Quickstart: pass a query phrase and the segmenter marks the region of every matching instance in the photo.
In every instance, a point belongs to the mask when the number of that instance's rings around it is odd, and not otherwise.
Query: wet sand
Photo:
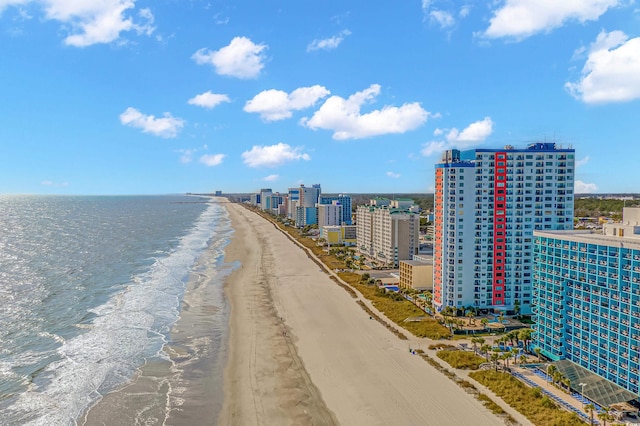
[[[164,351],[170,359],[155,359],[140,368],[138,375],[127,385],[102,397],[84,416],[78,423],[85,426],[104,425],[213,425],[221,410],[223,398],[223,373],[227,358],[227,335],[228,310],[222,289],[222,282],[235,265],[226,263],[220,266],[217,261],[220,248],[210,248],[201,257],[187,283],[187,288],[181,306],[180,317],[171,331],[171,342],[164,345]]]
[[[343,289],[338,286],[299,248],[269,222],[239,205],[227,204],[235,233],[226,253],[226,261],[238,260],[242,265],[228,279],[225,287],[231,304],[229,357],[224,376],[224,403],[218,423],[222,425],[428,425],[499,425],[504,423],[481,405],[477,400],[417,356],[409,354],[407,343],[399,339],[368,316]]]

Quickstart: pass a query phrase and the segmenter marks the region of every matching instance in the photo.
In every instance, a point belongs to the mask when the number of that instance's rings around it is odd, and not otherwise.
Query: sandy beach
[[[224,401],[218,423],[222,425],[333,425],[498,425],[504,423],[481,405],[477,400],[417,356],[410,355],[407,341],[402,341],[368,316],[343,289],[338,286],[299,248],[268,221],[239,205],[227,204],[235,233],[226,251],[225,262],[239,261],[242,265],[227,278],[225,289],[231,304],[228,362],[224,372]]]

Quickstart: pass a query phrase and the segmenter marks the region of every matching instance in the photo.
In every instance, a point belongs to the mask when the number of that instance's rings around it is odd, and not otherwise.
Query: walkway
[[[550,383],[550,380],[546,374],[540,370],[528,368],[512,367],[511,369],[514,376],[532,387],[540,388],[542,392],[563,408],[569,411],[577,413],[587,424],[590,420],[590,415],[584,411],[584,406],[591,401],[583,402],[581,394],[569,394]],[[594,411],[593,425],[598,425],[597,412]]]

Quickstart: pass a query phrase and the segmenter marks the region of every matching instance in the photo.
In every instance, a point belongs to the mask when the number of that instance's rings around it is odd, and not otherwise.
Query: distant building
[[[299,201],[300,203],[300,187],[296,187],[294,188],[289,188],[288,193],[288,202],[287,217],[290,219],[295,219],[296,215],[296,209],[300,206]]]
[[[260,190],[260,207],[263,211],[272,209],[271,208],[271,200],[272,190],[269,188],[264,188]]]
[[[274,214],[281,214],[281,211],[285,210],[285,203],[288,196],[278,193],[274,193],[270,195],[270,200],[268,204],[269,205],[268,210]]]
[[[433,304],[439,310],[446,306],[459,307],[472,306],[480,308],[513,312],[517,306],[524,315],[531,312],[530,303],[532,295],[533,230],[573,230],[573,194],[575,165],[574,150],[559,148],[553,143],[535,143],[522,150],[508,145],[502,149],[449,150],[444,153],[441,160],[435,167],[434,226],[434,285]]]
[[[583,371],[579,381],[585,383],[584,394],[592,400],[602,405],[638,399],[640,370],[640,208],[624,208],[622,223],[608,223],[603,226],[604,234],[596,234],[589,231],[534,231],[534,324],[533,346],[540,349],[542,354],[554,361],[564,360],[563,369]],[[578,381],[571,380],[571,385],[579,392]],[[592,372],[590,376],[583,372]]]
[[[322,230],[323,227],[328,226],[338,226],[342,224],[343,220],[342,211],[343,213],[343,206],[336,201],[332,201],[332,203],[328,204],[317,204],[317,221],[319,229]]]
[[[352,203],[351,196],[346,194],[332,195],[330,196],[321,194],[318,203],[321,204],[331,204],[335,201],[342,205],[342,213],[341,224],[343,223],[348,225],[352,225]]]
[[[298,204],[296,207],[295,217],[296,227],[302,227],[310,225],[317,225],[317,211],[316,206],[318,202],[321,191],[321,187],[320,184],[315,184],[310,187],[306,187],[302,184],[299,188],[299,197]]]
[[[221,190],[216,190],[215,192],[215,196],[222,196],[223,194]]]
[[[352,246],[356,245],[356,227],[353,225],[337,225],[333,226],[325,226],[321,228],[320,237],[325,239],[328,245],[332,246],[337,245]]]
[[[388,203],[381,204],[358,206],[356,213],[357,239],[357,245],[360,253],[383,265],[397,267],[399,261],[411,259],[413,255],[417,254],[419,246],[419,214],[409,209],[391,208]]]

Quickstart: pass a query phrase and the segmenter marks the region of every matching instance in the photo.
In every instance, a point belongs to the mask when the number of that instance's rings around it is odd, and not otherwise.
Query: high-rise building
[[[566,360],[557,366],[568,376],[576,376],[575,371],[579,371],[580,381],[572,378],[572,384],[585,383],[584,393],[592,400],[604,405],[638,398],[640,374],[640,208],[624,208],[623,223],[604,224],[604,234],[596,234],[589,231],[534,231],[534,321],[533,346],[540,349],[542,354],[554,361]],[[603,379],[619,386],[627,392],[605,383]]]
[[[417,208],[405,209],[389,206],[362,205],[357,208],[356,212],[357,234],[357,244],[359,252],[382,265],[397,267],[400,260],[408,260],[419,251],[419,215]]]
[[[261,210],[270,210],[271,208],[271,200],[272,190],[269,188],[262,188],[264,189],[260,189],[260,206]]]
[[[289,194],[288,201],[288,206],[287,217],[290,219],[295,219],[296,215],[296,209],[299,205],[300,197],[300,187],[293,188],[289,188],[288,193]]]
[[[331,204],[335,201],[342,205],[342,215],[341,222],[348,225],[352,225],[352,201],[350,195],[345,194],[333,195],[327,195],[321,194],[319,198],[319,204]]]
[[[448,150],[443,154],[442,159],[435,167],[434,234],[434,287],[433,302],[437,310],[446,306],[459,307],[472,307],[529,314],[532,292],[533,230],[562,230],[573,229],[574,150],[559,148],[553,143],[534,143],[523,149],[507,146],[503,149]]]
[[[338,201],[334,201],[328,204],[317,204],[317,216],[318,226],[320,230],[326,226],[338,226],[342,224],[343,213],[343,207]]]
[[[310,187],[308,187],[301,185],[299,189],[299,198],[295,213],[296,227],[304,227],[304,226],[317,224],[317,213],[316,206],[320,197],[321,189],[320,184],[315,184]]]

